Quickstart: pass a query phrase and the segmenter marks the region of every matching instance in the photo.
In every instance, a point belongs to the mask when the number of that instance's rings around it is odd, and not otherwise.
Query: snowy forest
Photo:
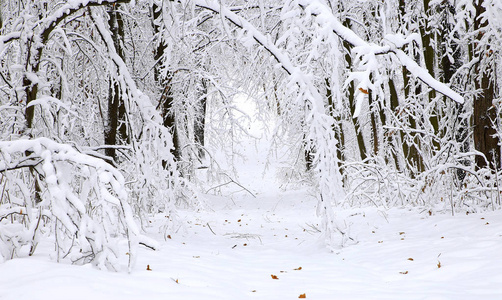
[[[297,189],[316,201],[312,210],[319,222],[308,228],[329,252],[344,251],[365,240],[354,233],[344,211],[409,209],[409,216],[428,218],[437,215],[456,217],[501,211],[502,180],[502,2],[498,0],[261,0],[257,1],[237,0],[1,0],[0,11],[0,263],[38,255],[38,249],[58,262],[80,265],[91,264],[99,269],[132,272],[143,251],[155,251],[177,234],[186,216],[201,210],[216,210],[210,199],[229,196],[235,189],[252,200],[258,196],[236,172],[246,155],[242,139],[259,140],[250,129],[250,119],[261,123],[270,143],[260,151],[264,169],[275,168],[274,179],[268,185],[293,195]],[[241,109],[235,99],[245,99],[254,110]],[[205,231],[210,237],[216,234],[208,223]],[[148,234],[150,228],[161,235]]]

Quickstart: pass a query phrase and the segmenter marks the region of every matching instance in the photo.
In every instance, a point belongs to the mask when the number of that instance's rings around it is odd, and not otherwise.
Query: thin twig
[[[215,235],[217,234],[212,230],[212,229],[209,224],[210,223],[206,223],[211,232]]]

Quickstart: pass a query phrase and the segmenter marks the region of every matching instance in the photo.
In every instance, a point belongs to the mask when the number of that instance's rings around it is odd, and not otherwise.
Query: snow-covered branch
[[[310,76],[294,65],[290,58],[275,45],[270,37],[263,34],[257,28],[242,17],[234,13],[227,8],[214,1],[196,0],[196,5],[219,14],[230,22],[246,31],[249,37],[269,52],[289,75],[290,81],[288,85],[294,100],[298,107],[304,108],[304,122],[306,127],[305,146],[313,155],[313,163],[318,181],[319,191],[319,198],[318,212],[323,218],[323,228],[327,244],[335,247],[344,243],[346,238],[345,234],[337,224],[331,202],[337,202],[339,198],[343,198],[343,191],[340,174],[338,170],[336,153],[337,145],[333,130],[333,119],[325,113],[324,97],[320,94]]]
[[[133,267],[137,245],[141,243],[151,248],[157,248],[156,242],[142,235],[137,225],[127,200],[128,196],[125,186],[125,180],[121,173],[103,160],[81,153],[68,145],[60,144],[46,138],[40,138],[32,140],[0,141],[0,171],[11,202],[2,204],[1,218],[14,213],[27,217],[22,219],[12,218],[17,222],[0,222],[0,259],[5,260],[15,256],[32,255],[38,243],[39,232],[43,227],[52,231],[55,238],[55,252],[58,260],[68,259],[72,262],[80,264],[91,263],[101,268],[116,269],[119,255],[118,243],[125,238],[128,242],[129,270]],[[21,167],[33,167],[37,174],[34,180],[40,191],[39,203],[34,203],[28,187],[30,183],[23,180]],[[27,158],[35,163],[26,163]],[[29,246],[29,251],[22,247]]]
[[[361,51],[362,53],[357,55],[365,56],[372,55],[372,56],[392,53],[397,57],[401,64],[407,68],[411,73],[433,89],[459,103],[464,103],[464,98],[445,84],[433,78],[425,68],[421,67],[411,58],[401,50],[397,48],[395,44],[386,40],[382,41],[383,46],[366,42],[353,31],[343,25],[327,6],[316,0],[299,0],[299,4],[307,13],[316,17],[316,21],[322,26],[329,26],[336,35],[353,46],[356,52]]]

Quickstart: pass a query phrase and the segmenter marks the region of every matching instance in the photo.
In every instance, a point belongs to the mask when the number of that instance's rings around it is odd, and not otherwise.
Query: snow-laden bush
[[[437,211],[449,212],[453,214],[461,212],[470,213],[501,208],[501,186],[502,172],[495,172],[487,168],[476,170],[473,165],[465,166],[452,163],[439,164],[413,178],[404,173],[388,167],[385,163],[376,159],[372,161],[347,163],[343,165],[344,175],[344,182],[347,194],[343,204],[349,207],[368,206],[375,206],[385,208],[411,206],[420,207],[432,214]]]
[[[0,260],[4,261],[19,256],[32,255],[35,251],[41,235],[50,236],[54,243],[55,256],[58,261],[65,260],[78,264],[91,263],[100,268],[117,269],[119,256],[128,255],[128,267],[130,271],[134,260],[136,249],[139,243],[152,247],[156,244],[142,235],[135,221],[130,207],[127,201],[128,196],[123,175],[115,168],[101,159],[80,152],[68,145],[60,144],[46,138],[39,138],[32,140],[0,141],[0,181],[1,187],[0,210]],[[127,249],[120,249],[121,243],[127,244]]]

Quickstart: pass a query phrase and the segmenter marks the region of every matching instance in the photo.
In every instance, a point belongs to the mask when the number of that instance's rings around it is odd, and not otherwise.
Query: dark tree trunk
[[[440,68],[442,72],[442,81],[447,84],[451,81],[452,77],[459,68],[461,64],[461,57],[460,48],[456,41],[458,39],[458,35],[456,33],[453,39],[449,38],[452,34],[454,25],[451,21],[455,19],[455,7],[449,3],[445,3],[445,4],[438,6],[438,13],[441,19],[440,27],[440,31],[438,35],[438,45],[440,45]],[[452,129],[455,141],[458,143],[460,152],[463,153],[468,153],[470,144],[468,136],[469,130],[468,119],[464,117],[465,111],[465,107],[463,103],[455,103],[453,114],[454,120],[454,124]],[[461,183],[464,179],[467,173],[464,170],[459,168],[456,172],[458,178]],[[461,159],[460,163],[465,166],[469,165],[469,159]],[[471,49],[468,50],[468,55],[471,56]],[[448,53],[449,49],[451,49],[451,53]],[[443,101],[447,101],[446,96]],[[449,60],[452,56],[453,61]],[[468,48],[472,48],[470,44]]]
[[[351,118],[352,119],[355,130],[358,145],[359,153],[361,160],[365,160],[367,157],[367,153],[363,135],[360,125],[357,119]],[[355,111],[356,106],[355,99],[355,88],[353,80],[348,86],[348,91],[347,95],[348,99],[348,103],[350,108],[351,116],[353,116]],[[345,60],[349,69],[352,69],[353,64],[351,54],[351,45],[347,42],[343,40],[343,45],[345,49]],[[351,26],[348,19],[343,22],[343,25],[350,29]]]
[[[199,103],[199,109],[196,114],[194,121],[194,134],[195,142],[200,148],[198,154],[199,159],[203,159],[205,155],[204,149],[202,149],[205,145],[205,120],[207,105],[207,90],[208,92],[207,82],[204,78],[201,81],[202,90],[201,91],[202,97]]]
[[[157,108],[160,109],[163,120],[163,125],[170,130],[173,141],[173,149],[170,150],[176,161],[181,161],[181,156],[180,145],[178,135],[178,130],[176,126],[176,117],[175,112],[173,109],[174,99],[171,88],[172,75],[169,71],[165,77],[161,75],[161,61],[167,48],[160,37],[160,28],[155,21],[162,15],[162,8],[154,3],[152,8],[154,33],[157,35],[158,43],[156,48],[154,57],[155,61],[154,76],[155,81],[162,87],[162,91]]]
[[[476,156],[476,164],[478,168],[490,167],[497,170],[500,168],[500,150],[499,141],[496,135],[496,130],[493,125],[496,119],[496,109],[493,105],[495,93],[495,85],[492,66],[489,61],[491,55],[490,47],[475,43],[475,57],[479,59],[474,68],[475,76],[477,75],[477,80],[475,80],[475,88],[480,92],[475,94],[474,102],[473,123],[474,146],[477,151],[481,152],[484,156]],[[486,11],[483,0],[480,0],[474,3],[476,10],[476,18],[474,22],[474,30],[479,33],[476,41],[480,41],[483,36],[483,28],[488,25],[488,21],[480,16]]]
[[[425,169],[424,162],[419,150],[420,139],[417,133],[412,131],[417,129],[416,121],[412,115],[409,115],[408,119],[409,127],[411,130],[408,135],[402,129],[401,133],[401,137],[403,145],[403,152],[407,165],[409,166],[410,174],[413,178],[417,175],[415,171],[419,173],[423,172]],[[409,76],[410,74],[406,67],[403,66],[402,69],[404,89],[404,93],[405,99],[408,99],[410,95],[410,83]],[[399,6],[401,17],[401,21],[403,24],[406,14],[406,4],[405,0],[399,0]],[[419,94],[418,86],[414,94]],[[406,114],[410,114],[409,112],[405,112]]]
[[[398,138],[394,138],[394,136],[395,132],[391,131],[389,132],[388,130],[387,134],[387,138],[388,144],[394,146],[389,150],[392,152],[392,156],[395,162],[397,169],[401,171],[405,169],[405,167],[401,166],[397,153],[396,149],[400,149],[400,146],[396,144],[396,139]],[[398,94],[394,83],[394,79],[391,78],[388,82],[388,85],[390,93],[390,109],[391,113],[397,113],[399,105],[399,103]],[[402,134],[401,137],[402,139]]]
[[[111,78],[110,80],[108,100],[107,123],[104,133],[104,141],[106,145],[114,146],[119,144],[122,141],[126,141],[128,138],[125,116],[126,111],[122,93],[119,83]],[[123,42],[124,38],[124,26],[121,14],[117,13],[118,4],[111,4],[108,11],[109,18],[108,23],[111,33],[115,49],[120,57],[125,61],[124,46]],[[116,158],[116,149],[112,147],[105,150],[105,154],[115,160]]]
[[[420,33],[421,33],[424,50],[423,54],[427,71],[434,77],[435,77],[434,63],[436,58],[436,54],[432,45],[432,41],[433,39],[430,26],[429,25],[430,5],[430,0],[423,0],[424,15],[423,22],[422,26],[420,26]],[[439,132],[439,121],[440,117],[439,114],[432,112],[429,117],[429,121],[432,126],[434,135],[437,135]],[[432,102],[436,96],[436,92],[432,88],[428,94],[429,102]],[[438,139],[432,138],[433,150],[438,150],[440,146]]]
[[[325,78],[326,91],[326,95],[328,102],[328,109],[330,116],[334,118],[335,122],[333,129],[337,143],[337,154],[339,171],[343,176],[343,170],[341,167],[345,158],[344,157],[343,151],[345,140],[343,129],[342,119],[339,114],[335,114],[335,104],[333,100],[333,95],[332,90],[329,79]]]

